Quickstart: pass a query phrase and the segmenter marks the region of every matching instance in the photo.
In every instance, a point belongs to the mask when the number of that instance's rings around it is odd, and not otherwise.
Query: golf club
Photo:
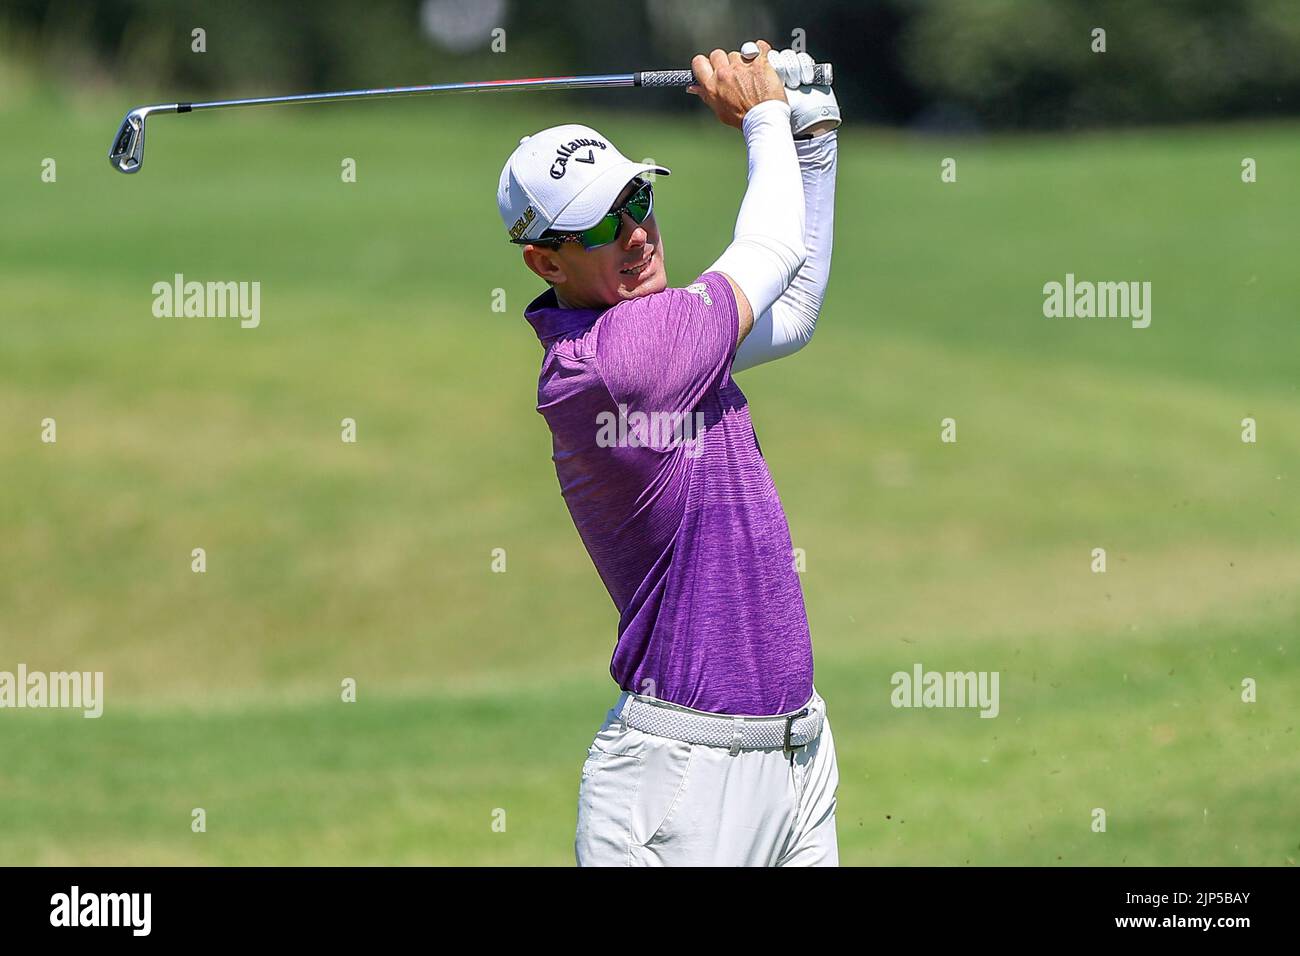
[[[448,92],[467,92],[522,89],[541,90],[629,87],[660,88],[685,88],[696,81],[690,69],[585,76],[550,77],[481,81],[415,86],[379,88],[191,103],[160,104],[136,107],[127,113],[109,151],[109,161],[114,168],[123,173],[137,173],[143,164],[146,120],[152,113],[185,113],[206,110],[301,103],[330,102]],[[814,70],[813,85],[832,85],[834,68],[829,64],[816,64]]]

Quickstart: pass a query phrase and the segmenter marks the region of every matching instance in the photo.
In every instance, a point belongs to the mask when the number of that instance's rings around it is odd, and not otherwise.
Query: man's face
[[[555,285],[558,298],[562,304],[577,308],[607,308],[625,300],[661,291],[667,287],[661,237],[653,213],[639,226],[624,210],[620,234],[615,241],[605,246],[588,251],[578,242],[564,242],[557,248],[532,244],[524,246],[524,259],[532,270]],[[634,180],[626,185],[611,208],[616,208],[626,202],[640,184]]]

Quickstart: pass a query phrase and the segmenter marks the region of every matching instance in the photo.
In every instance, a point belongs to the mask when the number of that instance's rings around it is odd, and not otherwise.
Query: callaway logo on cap
[[[594,226],[611,208],[628,181],[646,171],[669,176],[669,170],[651,163],[636,163],[627,159],[607,138],[588,126],[569,124],[547,129],[522,139],[506,163],[500,177],[497,196],[500,214],[513,242],[523,242],[538,238],[545,230],[578,231]]]

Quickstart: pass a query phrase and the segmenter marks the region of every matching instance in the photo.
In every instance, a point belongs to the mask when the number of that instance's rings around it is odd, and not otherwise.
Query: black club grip
[[[650,88],[684,88],[696,82],[691,70],[666,70],[664,71],[648,71],[635,73],[635,85]],[[831,64],[815,64],[814,69],[813,85],[833,85],[833,68]]]

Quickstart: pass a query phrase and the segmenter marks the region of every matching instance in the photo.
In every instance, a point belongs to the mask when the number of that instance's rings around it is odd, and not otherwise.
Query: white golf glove
[[[770,50],[768,54],[769,61],[786,87],[786,97],[791,109],[791,131],[796,136],[806,134],[809,128],[821,123],[829,124],[822,132],[839,127],[841,120],[840,109],[832,88],[825,85],[812,85],[814,60],[809,54],[786,49],[781,51]]]

